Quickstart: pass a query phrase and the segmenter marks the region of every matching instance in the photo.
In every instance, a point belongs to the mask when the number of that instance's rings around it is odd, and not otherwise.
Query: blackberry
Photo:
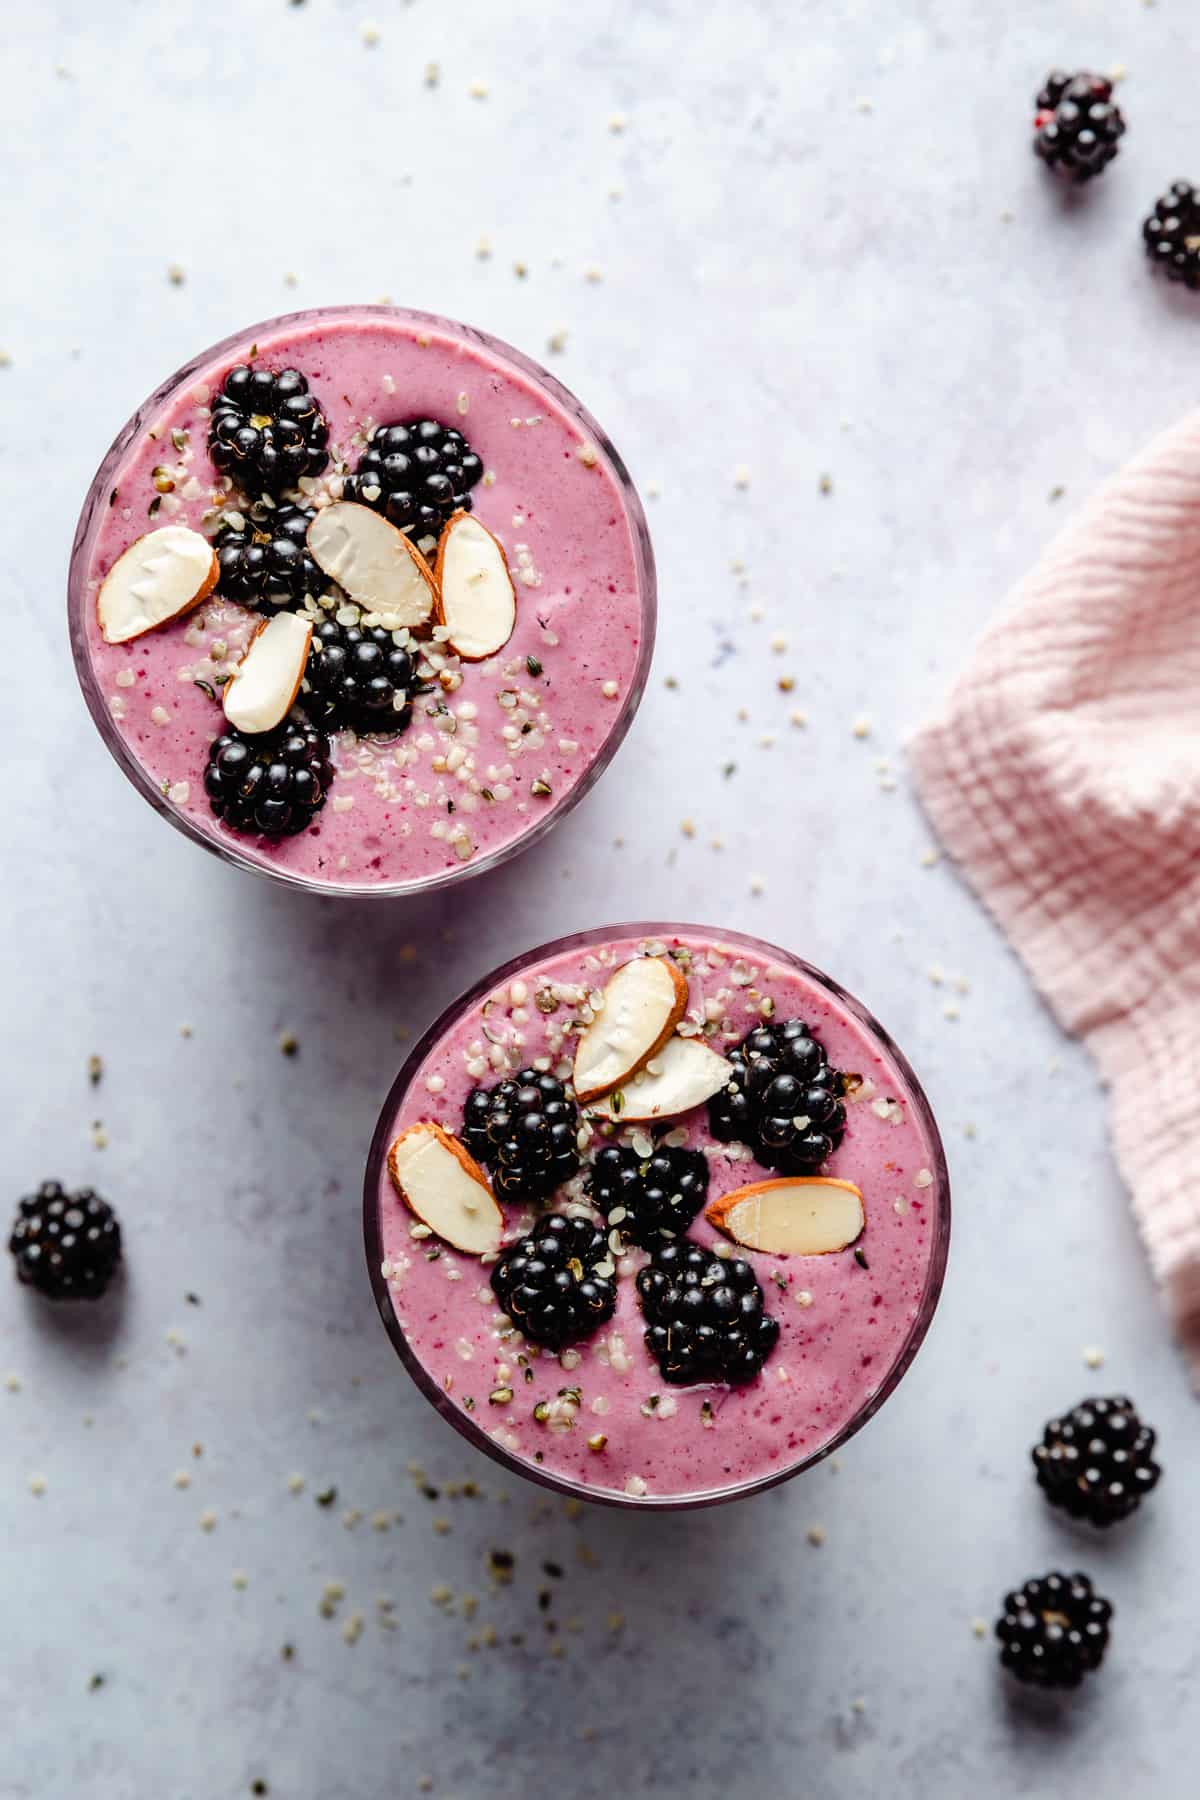
[[[1162,268],[1170,281],[1182,282],[1192,291],[1200,287],[1200,190],[1185,181],[1177,181],[1155,204],[1153,211],[1143,224],[1143,235],[1147,253],[1156,267]]]
[[[293,367],[276,372],[240,364],[230,371],[212,407],[209,434],[209,451],[214,467],[252,498],[277,494],[295,485],[302,476],[319,474],[328,462],[329,427],[304,375]]]
[[[1001,1642],[1000,1662],[1017,1679],[1046,1688],[1074,1688],[1101,1663],[1108,1643],[1112,1605],[1095,1593],[1087,1575],[1053,1572],[1025,1582],[1021,1588],[1005,1596],[1002,1615],[994,1629]]]
[[[88,1186],[68,1194],[58,1181],[44,1181],[34,1194],[21,1199],[8,1246],[15,1260],[18,1279],[50,1299],[96,1299],[105,1292],[121,1259],[121,1231],[114,1209]]]
[[[556,1350],[590,1335],[613,1315],[616,1303],[614,1268],[605,1232],[586,1219],[553,1212],[540,1220],[535,1230],[504,1254],[492,1270],[491,1283],[499,1304],[528,1339]]]
[[[548,1073],[529,1068],[489,1089],[475,1088],[465,1102],[462,1140],[473,1157],[491,1167],[494,1190],[500,1199],[513,1202],[539,1201],[576,1173],[580,1161],[577,1143],[578,1113],[574,1102],[568,1099],[563,1084]]]
[[[315,723],[354,729],[358,733],[381,732],[398,735],[407,729],[411,721],[411,700],[416,684],[415,662],[410,652],[394,643],[391,633],[381,627],[346,626],[327,618],[315,627],[305,675],[303,706]]]
[[[1133,1513],[1158,1482],[1162,1471],[1152,1457],[1156,1433],[1141,1421],[1131,1400],[1121,1396],[1086,1399],[1062,1417],[1047,1422],[1042,1441],[1031,1452],[1038,1482],[1050,1503],[1099,1527],[1107,1527]]]
[[[646,1322],[645,1343],[666,1382],[681,1385],[710,1382],[744,1383],[758,1374],[779,1336],[778,1320],[764,1312],[763,1293],[751,1266],[743,1260],[721,1258],[691,1241],[679,1241],[655,1250],[651,1263],[638,1272],[637,1285]]]
[[[788,1176],[815,1172],[841,1142],[845,1130],[844,1077],[830,1066],[823,1047],[800,1019],[790,1019],[779,1025],[759,1027],[728,1055],[735,1072],[729,1084],[709,1101],[709,1127],[719,1142],[738,1141],[751,1145],[759,1162]]]
[[[1081,184],[1099,174],[1117,154],[1119,141],[1126,128],[1123,116],[1112,100],[1113,84],[1107,77],[1084,71],[1073,75],[1058,71],[1050,74],[1036,101],[1034,150],[1049,167],[1065,173]]]
[[[709,1181],[709,1167],[703,1152],[681,1148],[658,1148],[647,1158],[640,1157],[634,1149],[610,1144],[601,1149],[593,1161],[586,1180],[587,1190],[608,1221],[631,1240],[651,1250],[664,1238],[682,1234],[704,1204]]]
[[[310,508],[287,505],[266,512],[256,507],[242,530],[226,525],[213,541],[219,567],[217,590],[224,597],[265,612],[323,594],[328,583],[306,547],[307,525],[314,515]]]
[[[210,744],[204,784],[214,815],[235,830],[273,837],[293,836],[305,829],[322,806],[333,775],[328,743],[323,733],[304,722],[288,719],[269,733],[246,735],[231,726]]]
[[[343,498],[373,507],[419,543],[426,537],[437,537],[452,512],[472,509],[470,491],[483,475],[483,464],[460,432],[428,418],[410,422],[376,427],[355,472],[344,480]]]

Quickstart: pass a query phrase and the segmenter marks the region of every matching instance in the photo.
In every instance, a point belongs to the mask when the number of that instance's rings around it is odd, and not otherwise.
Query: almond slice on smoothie
[[[350,501],[338,501],[316,513],[307,530],[308,550],[324,573],[339,585],[353,602],[370,612],[396,621],[392,629],[419,627],[427,622],[435,609],[436,591],[434,576],[426,561],[407,535],[369,507]]]
[[[312,637],[312,621],[285,611],[261,623],[250,640],[247,650],[224,689],[223,706],[227,720],[239,730],[253,734],[269,731],[281,722],[293,706],[303,678]]]
[[[481,661],[500,650],[511,635],[516,623],[516,595],[503,548],[497,539],[471,514],[460,509],[446,523],[439,542],[435,571],[437,594],[434,618],[447,629],[447,643],[465,661]]]
[[[860,1236],[866,1224],[862,1193],[853,1183],[825,1177],[793,1177],[768,1180],[741,1187],[711,1202],[704,1211],[708,1221],[745,1248],[777,1255],[821,1255],[844,1250]]]
[[[503,1230],[503,1218],[482,1169],[456,1139],[435,1122],[418,1122],[400,1134],[390,1145],[386,1164],[393,1184],[404,1203],[422,1224],[456,1250],[479,1256],[499,1251]]]
[[[663,1047],[687,1007],[688,984],[680,969],[666,957],[644,955],[624,964],[611,976],[603,992],[601,1008],[580,1037],[574,1057],[573,1081],[579,1103],[585,1107],[627,1081]]]
[[[593,1105],[592,1111],[604,1117],[630,1123],[675,1117],[702,1104],[728,1084],[734,1071],[730,1062],[699,1039],[673,1035],[624,1086],[616,1087]]]
[[[183,526],[167,526],[151,531],[131,544],[113,565],[100,588],[97,599],[97,618],[103,638],[110,643],[123,643],[143,635],[191,610],[213,591],[220,571],[211,542],[199,533]]]

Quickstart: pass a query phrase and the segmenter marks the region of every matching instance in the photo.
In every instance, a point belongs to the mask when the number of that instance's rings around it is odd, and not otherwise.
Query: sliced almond
[[[392,1142],[388,1154],[388,1171],[395,1188],[410,1211],[448,1245],[475,1256],[498,1252],[503,1231],[503,1218],[482,1169],[455,1138],[434,1122],[422,1122],[409,1127]]]
[[[516,622],[516,596],[504,551],[498,540],[471,514],[460,509],[448,521],[439,540],[435,574],[437,590],[436,619],[448,629],[447,643],[465,661],[480,661],[500,650],[511,635]]]
[[[601,1010],[580,1037],[574,1057],[573,1079],[578,1101],[585,1106],[627,1081],[666,1043],[687,1006],[688,992],[686,977],[668,957],[638,957],[617,969],[605,986]]]
[[[322,571],[339,585],[353,602],[369,611],[396,619],[397,627],[414,628],[425,623],[433,613],[436,595],[433,571],[407,535],[371,508],[343,500],[318,511],[308,527],[306,544]]]
[[[644,1067],[623,1086],[615,1088],[593,1106],[595,1113],[614,1120],[635,1122],[674,1117],[700,1105],[727,1085],[733,1073],[731,1064],[701,1040],[674,1035],[650,1060],[652,1067]]]
[[[778,1255],[820,1255],[843,1250],[860,1236],[866,1223],[861,1191],[849,1182],[823,1177],[797,1177],[768,1180],[739,1188],[710,1203],[704,1211],[708,1221],[746,1248]]]
[[[103,638],[110,643],[124,643],[140,636],[194,608],[215,586],[220,569],[210,540],[185,526],[166,526],[147,533],[128,548],[113,565],[100,588],[97,599],[97,616]]]
[[[285,611],[261,623],[251,639],[245,654],[224,689],[223,704],[226,717],[233,726],[248,733],[269,732],[285,718],[297,696],[306,666],[312,635],[312,621]]]

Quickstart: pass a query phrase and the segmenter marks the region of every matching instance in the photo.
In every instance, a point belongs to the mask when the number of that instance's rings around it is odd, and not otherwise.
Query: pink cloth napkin
[[[1140,1231],[1195,1378],[1200,1385],[1200,413],[1162,436],[1103,488],[1018,587],[937,718],[920,731],[912,750],[919,790],[934,827],[1020,955],[1062,1026],[1088,1043],[1110,1090],[1112,1134]]]

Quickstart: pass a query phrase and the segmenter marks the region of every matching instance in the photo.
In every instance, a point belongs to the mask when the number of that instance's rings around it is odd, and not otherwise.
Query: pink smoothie
[[[654,569],[640,505],[611,449],[577,401],[530,363],[464,327],[388,308],[364,307],[293,315],[229,341],[196,362],[144,409],[101,470],[77,535],[71,582],[72,628],[80,674],[92,708],[127,770],[184,829],[284,878],[320,887],[377,891],[438,882],[476,870],[541,832],[580,796],[617,746],[643,688],[654,635]],[[268,370],[296,367],[306,375],[331,428],[331,465],[290,498],[317,507],[339,497],[341,476],[356,466],[372,426],[429,417],[460,429],[483,462],[485,474],[472,493],[474,513],[504,547],[517,595],[517,626],[503,650],[481,662],[464,663],[426,633],[418,673],[435,691],[416,699],[409,731],[394,740],[337,732],[331,742],[336,774],[325,805],[302,835],[278,841],[232,831],[213,817],[202,785],[208,745],[223,729],[218,683],[243,653],[258,616],[216,593],[189,614],[122,646],[103,642],[96,620],[96,591],[119,554],[158,525],[185,525],[212,537],[240,502],[207,453],[210,405],[230,367],[248,361]]]
[[[377,1295],[403,1354],[443,1413],[525,1469],[621,1501],[697,1500],[775,1480],[827,1451],[875,1408],[915,1353],[939,1291],[948,1235],[948,1194],[941,1140],[914,1078],[864,1014],[805,967],[756,940],[685,928],[653,939],[624,936],[569,940],[510,968],[434,1031],[403,1073],[381,1121],[367,1177],[367,1232]],[[850,1075],[845,1136],[822,1171],[861,1188],[867,1225],[854,1248],[816,1256],[778,1256],[735,1247],[700,1213],[687,1235],[750,1261],[781,1333],[759,1374],[746,1386],[671,1387],[647,1349],[635,1274],[649,1258],[636,1247],[618,1256],[616,1313],[595,1335],[556,1355],[524,1342],[497,1305],[484,1262],[429,1238],[393,1189],[382,1159],[398,1132],[425,1119],[458,1133],[468,1092],[537,1061],[567,1079],[580,1009],[619,965],[646,951],[672,956],[688,976],[688,1008],[682,1032],[702,1032],[711,1048],[725,1052],[766,1020],[804,1019],[836,1068]],[[769,1176],[745,1146],[715,1141],[704,1105],[669,1121],[667,1142],[703,1150],[710,1167],[709,1200]],[[583,1178],[589,1156],[611,1138],[583,1114],[583,1171],[554,1195],[553,1208],[587,1207]],[[537,1214],[507,1207],[504,1245],[527,1233]],[[649,1155],[650,1126],[617,1127],[614,1139]],[[512,1402],[498,1405],[488,1397],[512,1389]]]

